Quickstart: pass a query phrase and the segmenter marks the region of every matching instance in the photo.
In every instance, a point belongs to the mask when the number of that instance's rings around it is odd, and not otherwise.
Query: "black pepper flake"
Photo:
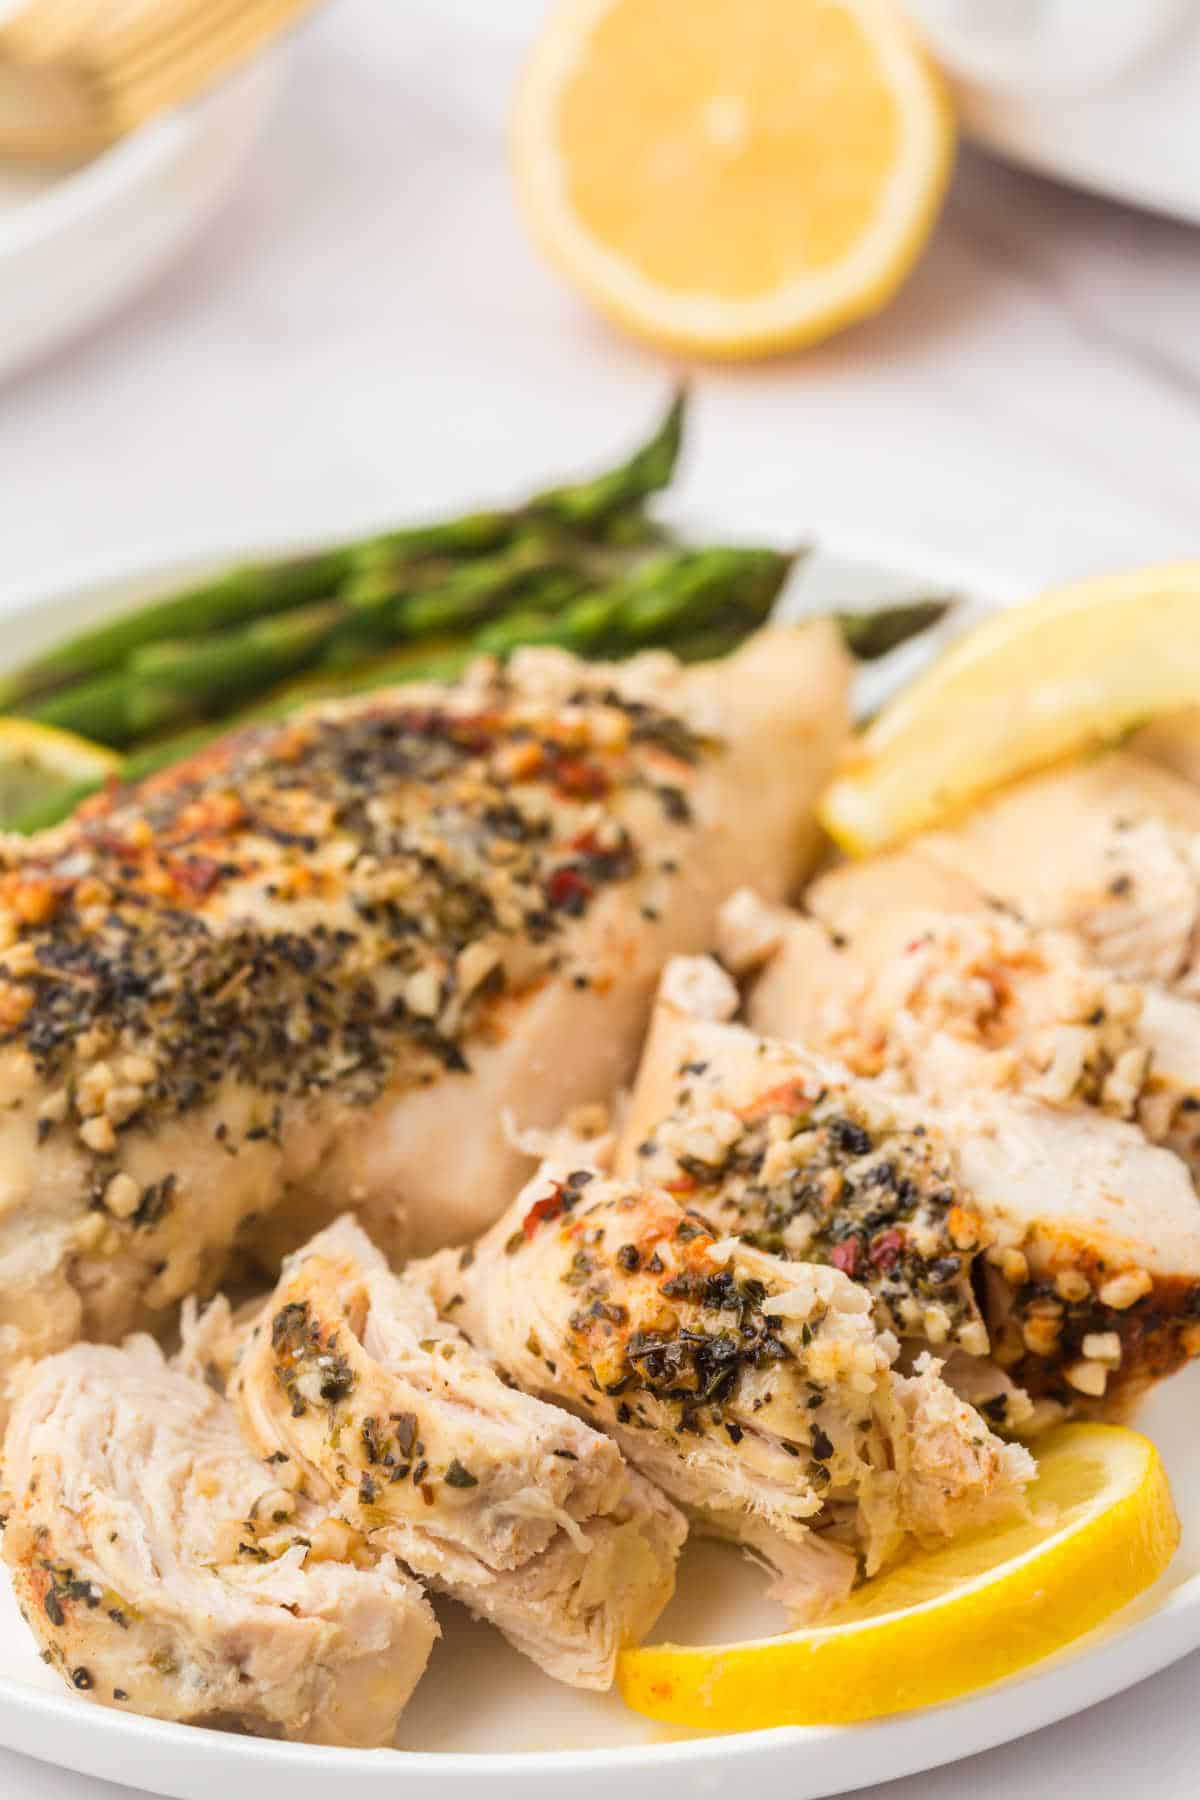
[[[811,1448],[813,1456],[823,1462],[828,1460],[834,1453],[834,1447],[832,1441],[820,1425],[814,1423],[811,1433]]]
[[[408,1456],[412,1454],[417,1437],[418,1421],[415,1413],[406,1411],[389,1414],[390,1421],[394,1424],[396,1442],[403,1455]]]
[[[84,1666],[78,1666],[71,1671],[71,1680],[73,1685],[77,1690],[84,1691],[90,1690],[93,1685],[93,1680],[89,1671]]]
[[[657,787],[657,797],[666,818],[674,823],[687,824],[692,820],[692,810],[687,797],[681,788],[673,785],[665,784]]]
[[[455,1457],[447,1468],[444,1478],[446,1485],[454,1488],[463,1489],[473,1488],[478,1485],[478,1479]]]
[[[854,1121],[846,1118],[835,1118],[829,1122],[828,1129],[830,1137],[836,1147],[848,1155],[857,1157],[868,1155],[872,1147],[872,1140],[866,1129]]]

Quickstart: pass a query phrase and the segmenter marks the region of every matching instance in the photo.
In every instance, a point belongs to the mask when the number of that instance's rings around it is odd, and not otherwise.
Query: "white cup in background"
[[[1189,0],[907,0],[908,10],[924,32],[933,51],[955,75],[987,90],[1004,92],[1080,94],[1120,82],[1175,29],[1200,10]]]

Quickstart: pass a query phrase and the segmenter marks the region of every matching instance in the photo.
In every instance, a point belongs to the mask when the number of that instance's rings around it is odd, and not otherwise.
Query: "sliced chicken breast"
[[[852,935],[773,910],[758,923],[760,943],[774,926],[778,950],[749,996],[748,1018],[758,1028],[882,1073],[879,1080],[901,1086],[951,1152],[964,1210],[982,1226],[978,1244],[987,1251],[985,1315],[993,1357],[1023,1389],[1075,1412],[1098,1400],[1118,1411],[1200,1349],[1200,1200],[1186,1165],[1129,1122],[1105,1114],[1140,1104],[1148,1054],[1131,1036],[1139,1022],[1136,991],[1093,972],[1071,943],[1045,936],[1033,941],[1019,928],[985,915],[861,915]],[[725,1057],[753,1071],[753,1051],[735,1038]],[[676,1048],[677,1062],[694,1053],[689,1041]],[[836,1209],[855,1211],[843,1192]],[[894,937],[914,933],[899,951]]]
[[[618,1650],[648,1631],[673,1591],[675,1563],[687,1529],[683,1517],[625,1462],[613,1442],[570,1414],[508,1386],[453,1325],[441,1322],[426,1289],[389,1271],[384,1259],[353,1220],[344,1217],[288,1260],[276,1291],[247,1334],[230,1386],[247,1439],[265,1457],[283,1452],[301,1472],[306,1491],[332,1505],[374,1551],[390,1551],[415,1573],[499,1627],[514,1645],[557,1678],[582,1687],[609,1687]]]
[[[812,805],[845,730],[847,660],[831,625],[767,631],[726,662],[684,669],[663,653],[606,668],[547,651],[522,653],[503,672],[484,662],[455,688],[413,686],[333,705],[231,738],[143,786],[98,797],[62,829],[0,846],[0,1066],[5,1095],[0,1216],[0,1343],[6,1364],[88,1337],[108,1340],[163,1319],[185,1293],[206,1290],[256,1249],[270,1265],[348,1201],[390,1250],[460,1241],[498,1215],[530,1168],[505,1134],[508,1110],[530,1125],[555,1123],[570,1106],[604,1096],[632,1071],[659,970],[670,953],[709,942],[719,901],[743,878],[777,898],[799,878],[816,845]]]
[[[140,1336],[121,1348],[82,1345],[33,1366],[21,1385],[4,1443],[5,1529],[3,1551],[21,1610],[47,1660],[79,1694],[102,1705],[172,1720],[227,1727],[314,1743],[370,1747],[390,1744],[399,1715],[425,1667],[438,1629],[427,1600],[390,1555],[375,1556],[342,1525],[299,1495],[288,1459],[265,1462],[246,1449],[229,1403],[189,1375],[168,1366],[153,1341]]]
[[[1200,998],[1200,790],[1168,770],[1126,751],[1114,751],[1020,782],[977,807],[954,829],[928,833],[914,841],[917,853],[1018,911],[1031,924],[1076,930],[1104,965],[1130,980],[1152,982]]]
[[[748,1024],[765,1035],[783,1036],[837,1058],[860,1075],[882,1076],[904,1090],[951,1097],[978,1083],[1060,1104],[1085,1104],[1116,1117],[1133,1118],[1151,1093],[1152,1046],[1142,1035],[1143,992],[1098,966],[1072,934],[1034,930],[1014,918],[981,908],[973,912],[938,912],[904,907],[863,917],[852,932],[833,930],[816,918],[762,903],[742,892],[723,911],[716,941],[727,964],[742,973],[757,969],[746,1011]],[[745,944],[747,919],[753,919],[753,941]]]
[[[810,886],[805,902],[827,933],[791,920],[785,931],[774,931],[767,917],[738,925],[760,905],[752,899],[726,909],[726,935],[745,938],[748,956],[761,938],[772,961],[754,993],[759,1028],[771,1031],[776,994],[800,1033],[796,1009],[805,995],[820,1011],[808,1029],[838,1034],[838,1054],[863,1067],[851,1040],[863,1032],[878,1036],[878,1066],[935,1047],[943,1062],[956,1043],[992,1050],[990,1078],[1060,1101],[1075,1100],[1137,1120],[1149,1138],[1180,1155],[1200,1181],[1200,1001],[1143,977],[1135,983],[1114,973],[1077,933],[1031,927],[1013,912],[989,902],[981,887],[928,861],[919,849],[833,869]],[[804,957],[810,958],[810,975],[802,984],[791,977]],[[842,1027],[833,1018],[850,1008]]]
[[[925,1357],[910,1378],[892,1372],[897,1340],[873,1327],[868,1296],[836,1268],[789,1264],[736,1240],[719,1241],[716,1229],[667,1193],[564,1165],[548,1165],[471,1253],[442,1252],[422,1270],[440,1304],[527,1389],[554,1396],[612,1434],[628,1458],[711,1531],[742,1543],[775,1572],[774,1591],[796,1618],[818,1617],[847,1593],[859,1567],[873,1573],[914,1538],[927,1542],[1019,1509],[1033,1465],[1025,1450],[1001,1443],[940,1378],[937,1363]]]
[[[945,1352],[956,1348],[981,1356],[990,1343],[971,1284],[972,1261],[987,1239],[948,1144],[928,1123],[927,1109],[869,1081],[856,1080],[845,1066],[784,1041],[769,1042],[731,1021],[740,1003],[735,986],[710,958],[687,958],[668,964],[633,1094],[614,1150],[617,1174],[659,1186],[696,1208],[721,1231],[785,1259],[830,1265],[867,1288],[879,1327]]]

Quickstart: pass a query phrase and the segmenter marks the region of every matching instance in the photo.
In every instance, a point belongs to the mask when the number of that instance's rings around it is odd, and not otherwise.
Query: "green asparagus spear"
[[[269,618],[200,640],[148,645],[134,655],[127,667],[51,696],[28,709],[31,717],[123,750],[167,730],[195,719],[230,709],[243,697],[302,668],[315,657],[343,616],[337,604],[328,603]]]
[[[954,603],[954,597],[941,597],[886,607],[863,613],[843,613],[836,615],[846,645],[860,661],[877,659],[938,623]]]
[[[652,437],[628,461],[593,479],[546,490],[529,501],[524,509],[525,517],[548,518],[573,529],[590,529],[641,506],[654,493],[666,487],[673,477],[682,445],[687,401],[686,388],[678,387],[666,413]]]
[[[555,616],[521,611],[503,616],[477,636],[478,648],[500,656],[523,643],[551,644],[583,654],[622,654],[645,645],[668,642],[672,636],[711,619],[716,612],[735,613],[742,622],[743,634],[766,617],[794,559],[774,550],[720,548],[679,552],[654,558],[624,580],[580,597]]]
[[[400,529],[313,555],[239,567],[218,579],[157,600],[80,633],[0,681],[0,711],[25,710],[40,716],[28,703],[73,683],[96,680],[122,666],[133,653],[153,644],[200,637],[332,597],[353,581],[385,581],[391,593],[402,583],[428,585],[438,558],[448,567],[500,551],[533,521],[614,544],[646,542],[654,533],[635,516],[648,498],[671,480],[681,443],[685,402],[680,390],[651,439],[618,467],[584,482],[549,489],[517,507],[482,510],[449,520]],[[96,697],[96,716],[107,718],[118,701]]]
[[[79,634],[0,682],[0,710],[15,711],[21,703],[78,677],[96,677],[122,664],[133,652],[148,644],[200,636],[225,629],[250,618],[269,616],[328,596],[353,567],[353,551],[342,549],[271,565],[251,565],[235,570],[216,581],[152,603]]]
[[[379,536],[363,548],[371,552],[454,556],[488,553],[502,547],[529,521],[538,521],[613,543],[642,544],[657,536],[655,527],[642,519],[641,510],[649,498],[671,482],[682,446],[687,399],[683,386],[675,390],[667,410],[650,438],[620,465],[589,479],[548,489],[512,509],[481,512],[445,524],[413,528]]]
[[[704,623],[717,607],[734,608],[746,618],[747,625],[765,620],[795,561],[795,556],[770,549],[718,547],[694,551],[661,564],[658,574],[649,566],[632,579],[627,599],[616,622],[616,630],[630,646],[655,643]]]
[[[390,586],[385,578],[377,588],[378,570],[368,573],[369,592],[356,580],[346,592],[344,614],[323,649],[318,662],[330,671],[347,670],[398,642],[468,626],[493,613],[519,584],[554,575],[557,582],[563,573],[548,556],[544,543],[536,535],[524,535],[493,555],[467,563],[436,580]]]
[[[402,597],[393,608],[394,635],[411,639],[473,627],[490,616],[514,590],[531,590],[537,580],[553,577],[549,592],[551,596],[570,590],[570,572],[558,564],[555,553],[537,534],[519,537],[505,553],[461,570],[436,587]],[[577,592],[582,578],[576,577],[573,591]]]
[[[673,638],[665,645],[680,661],[688,664],[721,660],[739,647],[749,635],[744,625],[733,623],[707,625]]]

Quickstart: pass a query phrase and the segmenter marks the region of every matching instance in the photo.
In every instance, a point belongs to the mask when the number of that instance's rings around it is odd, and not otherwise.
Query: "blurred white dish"
[[[907,0],[908,8],[955,82],[964,128],[973,139],[1011,160],[1107,195],[1200,223],[1200,0],[1034,0]]]
[[[107,314],[149,280],[187,243],[224,197],[265,122],[280,81],[277,58],[259,59],[204,99],[157,120],[79,169],[35,172],[0,162],[0,380]]]

